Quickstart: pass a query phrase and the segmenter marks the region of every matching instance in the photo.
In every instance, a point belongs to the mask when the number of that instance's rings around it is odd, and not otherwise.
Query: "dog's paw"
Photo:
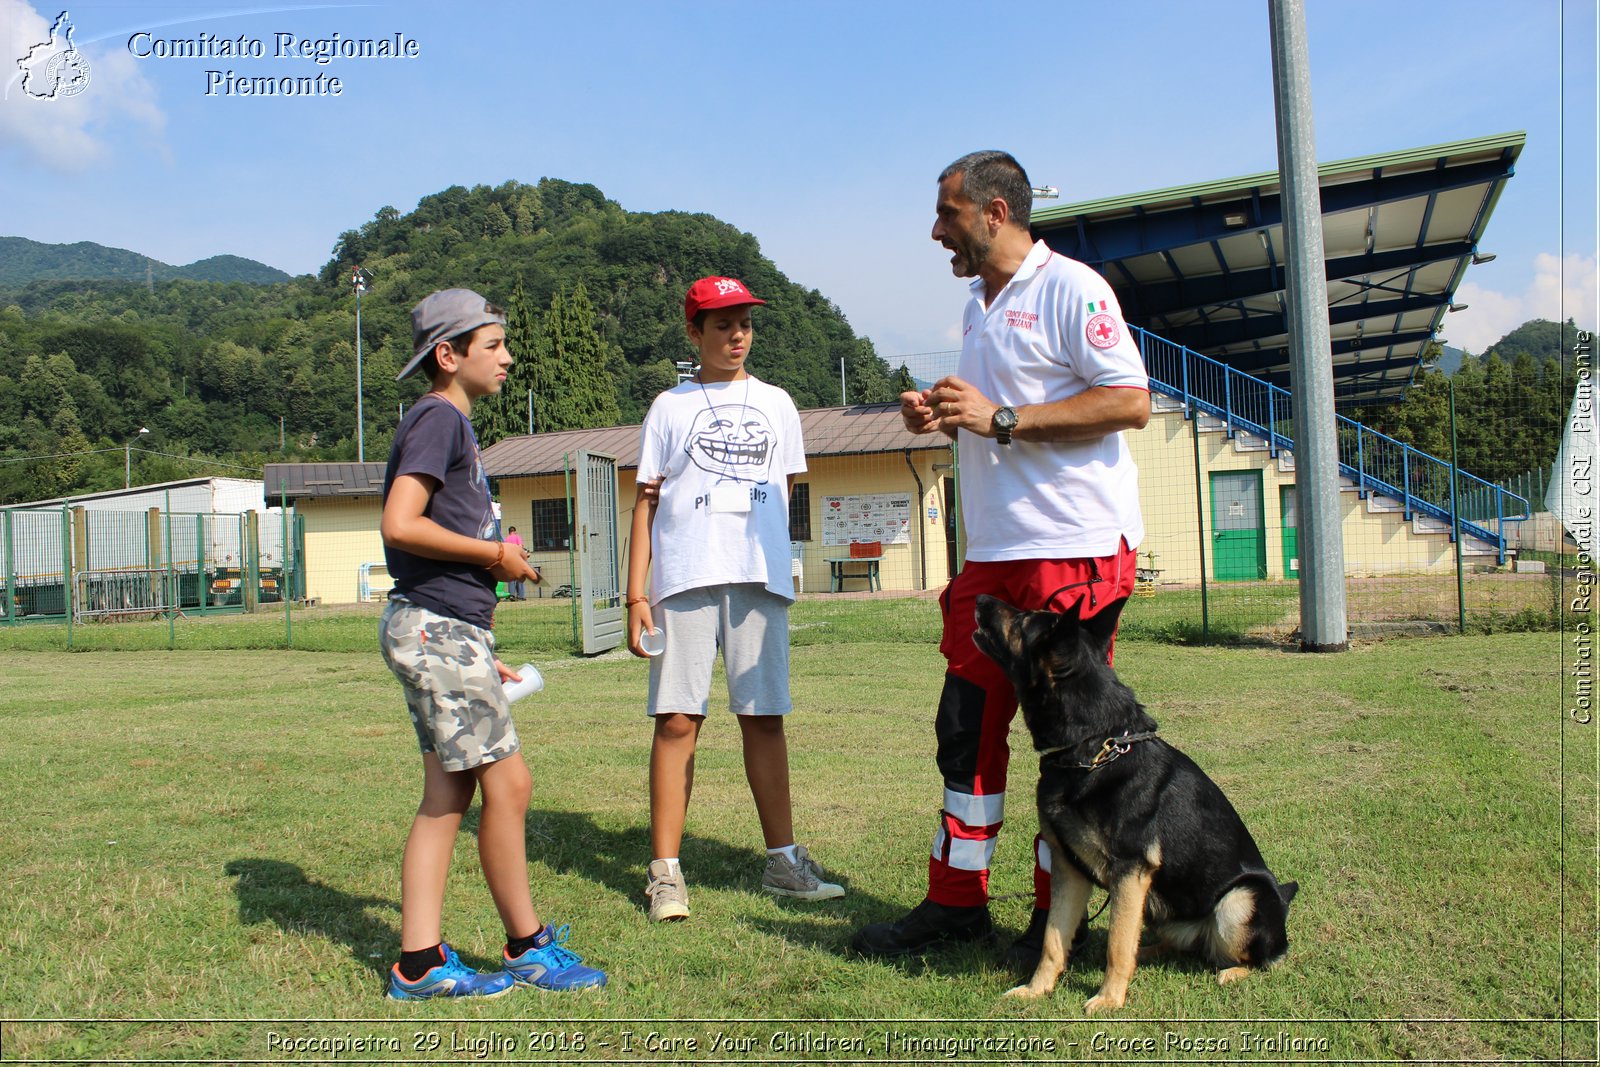
[[[1105,992],[1101,992],[1089,1000],[1085,1005],[1085,1014],[1092,1015],[1105,1011],[1115,1011],[1123,1007],[1126,999],[1122,996],[1115,996]]]
[[[1009,998],[1028,999],[1040,999],[1049,995],[1050,989],[1037,989],[1031,984],[1021,984],[1005,992],[1004,996]]]
[[[1217,978],[1219,985],[1227,985],[1242,980],[1250,974],[1252,968],[1240,966],[1224,969],[1218,973]]]

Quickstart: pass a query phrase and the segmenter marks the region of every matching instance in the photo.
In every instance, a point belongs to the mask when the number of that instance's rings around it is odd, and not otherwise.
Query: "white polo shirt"
[[[1014,407],[1060,401],[1097,386],[1149,389],[1147,372],[1109,284],[1090,267],[1052,251],[1043,241],[1037,241],[1012,279],[985,309],[983,279],[974,279],[963,322],[963,345],[958,374],[997,405]],[[1122,539],[1135,548],[1144,538],[1135,465],[1121,432],[1085,442],[1038,442],[1013,439],[1008,446],[961,429],[958,436],[962,503],[969,561],[1100,557],[1116,552]]]

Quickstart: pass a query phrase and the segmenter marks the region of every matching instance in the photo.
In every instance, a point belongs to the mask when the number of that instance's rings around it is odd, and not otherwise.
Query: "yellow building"
[[[954,449],[943,435],[912,435],[903,428],[896,404],[817,408],[801,412],[809,469],[796,477],[791,497],[791,535],[799,592],[937,590],[956,570],[960,534]],[[1161,583],[1194,583],[1204,575],[1213,581],[1297,579],[1293,454],[1211,417],[1189,420],[1178,403],[1157,392],[1149,426],[1126,434],[1138,468],[1146,537],[1139,549],[1141,565]],[[573,584],[571,532],[577,455],[582,449],[615,458],[617,466],[616,521],[622,567],[627,558],[641,428],[636,425],[505,438],[484,452],[485,467],[497,486],[503,531],[516,526],[547,580],[529,594],[543,597]],[[306,596],[327,604],[381,598],[389,587],[379,530],[383,464],[271,464],[263,476],[272,505],[286,497],[304,519]],[[1448,526],[1346,481],[1341,493],[1346,574],[1446,573],[1455,567]],[[1463,550],[1481,561],[1496,561],[1494,545],[1466,536]]]
[[[797,589],[802,592],[850,591],[871,588],[906,590],[938,588],[953,574],[955,529],[947,502],[955,499],[949,440],[940,435],[918,436],[904,430],[896,405],[861,405],[801,411],[809,470],[795,477],[790,499],[791,541],[796,563]],[[579,449],[614,456],[618,467],[617,525],[621,560],[627,560],[641,431],[640,425],[523,436],[504,440],[484,451],[485,466],[499,488],[503,528],[517,527],[545,575],[547,588],[571,584],[569,490]],[[860,545],[879,544],[876,555]]]

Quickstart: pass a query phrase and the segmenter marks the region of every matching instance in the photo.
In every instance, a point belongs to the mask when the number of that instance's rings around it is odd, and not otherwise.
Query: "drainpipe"
[[[913,510],[913,524],[919,531],[918,538],[920,565],[919,586],[924,592],[927,588],[926,575],[926,534],[922,527],[924,504],[924,490],[923,483],[912,460],[911,450],[907,447],[904,451],[904,458],[917,486],[917,503]]]

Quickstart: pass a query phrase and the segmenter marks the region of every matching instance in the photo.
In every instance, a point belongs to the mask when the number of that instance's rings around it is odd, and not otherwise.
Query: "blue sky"
[[[300,274],[323,265],[339,232],[449,186],[555,177],[594,184],[629,211],[707,211],[752,234],[790,279],[825,293],[886,358],[954,348],[964,289],[929,236],[937,171],[969,149],[999,147],[1016,153],[1037,185],[1058,185],[1063,203],[1276,169],[1266,0],[1161,0],[1009,6],[1019,21],[1003,22],[986,3],[796,0],[720,6],[682,2],[241,4],[170,1],[71,4],[76,46],[91,62],[89,85],[72,99],[34,100],[20,90],[13,62],[44,37],[62,8],[32,0],[0,0],[0,195],[0,233],[49,242],[96,241],[179,263],[230,252]],[[1525,129],[1529,140],[1482,244],[1499,258],[1469,271],[1459,297],[1472,307],[1447,319],[1445,339],[1477,352],[1530,316],[1596,322],[1596,6],[1593,0],[1528,0],[1515,6],[1471,0],[1309,0],[1307,16],[1318,157],[1324,161]],[[277,32],[300,38],[406,38],[417,42],[416,58],[307,60],[272,56]],[[287,99],[206,95],[208,69],[246,77],[323,74],[341,79],[342,95]],[[266,58],[139,57],[148,40],[200,37],[261,39]]]

